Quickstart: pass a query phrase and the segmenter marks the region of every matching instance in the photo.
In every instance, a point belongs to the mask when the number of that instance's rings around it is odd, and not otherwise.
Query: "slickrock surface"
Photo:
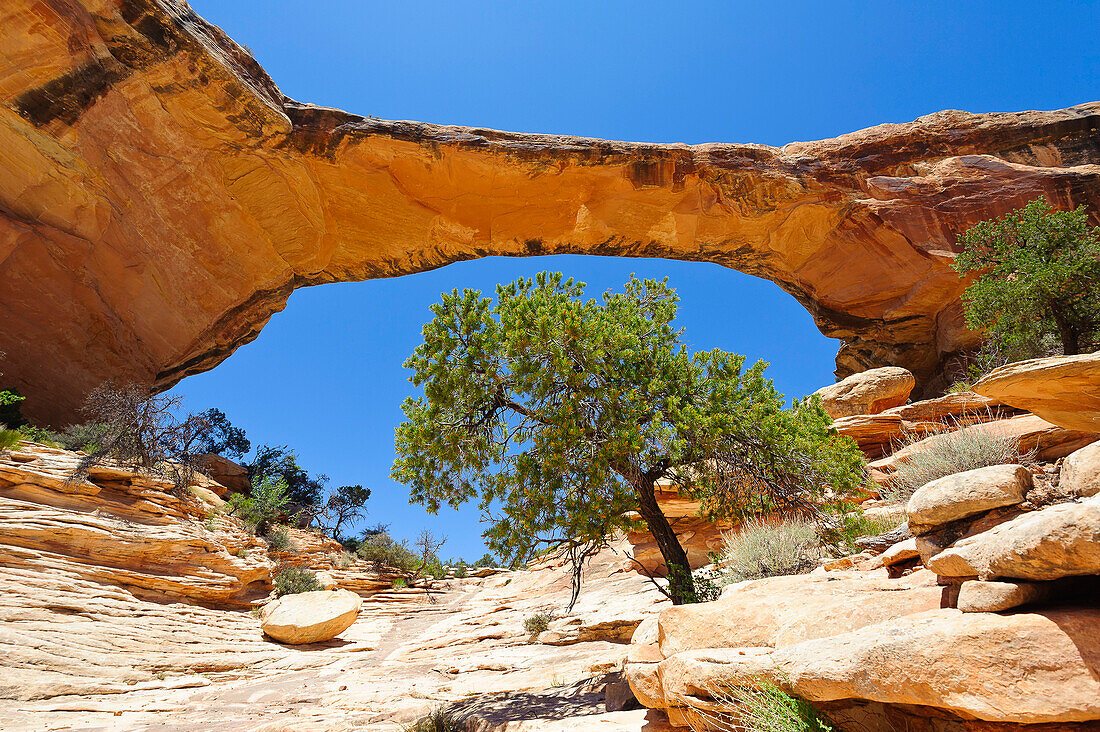
[[[643,144],[380,120],[287,99],[248,53],[179,0],[7,0],[0,12],[0,266],[5,378],[27,395],[27,414],[59,425],[72,419],[84,393],[106,379],[154,381],[160,388],[215,365],[256,335],[297,286],[403,275],[481,256],[565,253],[666,257],[713,262],[772,280],[807,307],[824,333],[845,341],[836,359],[839,377],[874,366],[899,365],[915,373],[920,389],[936,390],[943,362],[975,339],[963,326],[958,297],[964,285],[948,267],[957,233],[1043,194],[1057,207],[1100,204],[1100,103],[1088,103],[1060,111],[980,114],[944,110],[907,124],[885,124],[833,139],[774,147],[749,144]]]
[[[508,572],[396,590],[390,588],[394,575],[374,573],[362,562],[347,563],[336,543],[307,531],[289,530],[294,550],[269,559],[265,546],[229,518],[207,516],[210,507],[220,502],[214,489],[175,497],[165,482],[111,464],[93,468],[87,482],[65,482],[78,455],[23,442],[19,451],[0,455],[0,729],[315,730],[361,729],[394,732],[438,705],[469,698],[493,731],[504,721],[531,730],[604,729],[610,732],[660,732],[667,727],[644,710],[606,712],[603,680],[621,670],[634,628],[668,604],[650,583],[631,570],[625,541],[593,558],[580,599],[572,615],[560,615],[570,595],[569,573],[557,562],[547,562],[532,571]],[[334,640],[298,646],[283,645],[264,638],[260,619],[246,609],[267,597],[275,559],[326,571],[340,587],[364,597],[357,620]],[[542,611],[557,611],[553,644],[532,643],[523,632],[524,618]]]
[[[1100,434],[1100,351],[1090,354],[1050,357],[1017,362],[995,369],[974,385],[974,391],[1018,408],[1027,410],[1052,423],[1068,429]]]

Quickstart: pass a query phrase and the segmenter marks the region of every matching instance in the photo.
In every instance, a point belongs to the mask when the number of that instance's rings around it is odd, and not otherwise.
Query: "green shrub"
[[[723,686],[711,685],[707,693],[716,701],[717,711],[696,709],[687,715],[690,727],[698,732],[716,729],[750,732],[832,732],[833,728],[826,723],[810,703],[786,693],[770,682],[762,681],[751,687]]]
[[[277,595],[281,596],[321,590],[323,589],[313,572],[303,567],[291,566],[285,566],[278,570],[274,577],[274,583]]]
[[[728,580],[732,582],[776,576],[800,574],[812,570],[823,551],[816,523],[795,517],[791,517],[776,521],[756,517],[747,519],[741,524],[739,533],[727,535],[721,555],[720,563]]]
[[[487,552],[472,565],[476,568],[494,567],[498,566],[498,563],[490,553]]]
[[[453,571],[454,577],[460,579],[468,577],[468,566],[465,560],[460,560],[453,566]]]
[[[442,707],[439,707],[409,726],[403,727],[403,732],[462,732],[465,728],[464,723],[453,714]]]
[[[292,542],[288,530],[284,527],[275,526],[270,529],[264,538],[268,546],[269,551],[276,552],[289,550],[292,546]]]
[[[8,451],[16,447],[23,438],[20,432],[17,430],[8,429],[0,424],[0,452]]]
[[[525,618],[523,627],[526,634],[532,639],[548,629],[553,617],[552,613],[548,612],[540,612]]]
[[[253,486],[251,496],[234,493],[228,502],[228,512],[241,518],[252,532],[258,535],[265,535],[273,522],[282,515],[283,510],[289,502],[286,482],[281,478],[273,476],[266,476]]]
[[[385,531],[366,536],[356,550],[359,557],[371,563],[376,571],[387,567],[407,572],[415,571],[421,564],[421,558],[411,550],[406,541],[395,541]]]
[[[22,435],[24,440],[52,447],[60,447],[60,435],[48,428],[39,427],[29,424],[25,424],[18,428],[18,432]]]
[[[66,449],[74,451],[82,451],[86,453],[95,453],[107,437],[107,426],[101,423],[90,422],[85,424],[73,425],[57,436],[57,442]]]
[[[875,537],[895,529],[905,521],[904,515],[893,519],[885,516],[869,517],[859,510],[853,510],[836,517],[835,525],[826,532],[826,540],[835,550],[845,554],[852,554],[860,552],[861,548],[855,544],[856,540],[865,537]]]
[[[921,444],[915,449],[910,450],[908,455],[898,461],[896,469],[880,489],[881,498],[893,502],[906,502],[917,489],[936,479],[966,471],[994,465],[1029,461],[1032,456],[1019,454],[1019,437],[1011,435],[998,435],[979,427],[965,428],[957,421],[953,421],[954,430],[933,436],[908,433],[902,436],[895,452]]]
[[[403,577],[398,577],[393,580],[391,585],[392,589],[402,589],[407,588],[409,584],[407,579]]]

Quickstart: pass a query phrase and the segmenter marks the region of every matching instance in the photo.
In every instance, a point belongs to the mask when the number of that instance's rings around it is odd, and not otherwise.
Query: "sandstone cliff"
[[[286,98],[246,51],[177,0],[9,0],[0,9],[0,310],[5,380],[24,392],[29,416],[59,424],[71,419],[85,392],[107,378],[151,381],[161,388],[220,362],[257,333],[297,286],[410,274],[472,257],[570,252],[710,261],[773,280],[807,307],[824,333],[844,341],[836,361],[839,377],[876,365],[902,365],[917,375],[919,395],[935,389],[943,361],[971,342],[956,302],[962,285],[948,267],[955,235],[969,225],[1044,194],[1060,207],[1085,203],[1100,210],[1100,103],[1057,111],[975,115],[952,110],[825,140],[783,146],[644,144],[377,120]]]

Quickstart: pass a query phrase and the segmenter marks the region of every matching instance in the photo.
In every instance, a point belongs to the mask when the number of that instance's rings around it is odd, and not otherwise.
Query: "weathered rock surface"
[[[996,369],[983,377],[973,388],[975,392],[1031,412],[1056,425],[1077,431],[1100,433],[1100,351],[1089,354],[1035,359],[1013,363]]]
[[[293,645],[315,643],[332,639],[351,626],[357,619],[362,600],[358,595],[346,590],[322,590],[284,596],[264,606],[260,614],[261,631],[278,641]]]
[[[964,612],[996,612],[1006,610],[1045,599],[1052,595],[1052,583],[1014,582],[969,580],[962,583],[957,602],[957,608]]]
[[[88,482],[66,482],[78,455],[25,443],[0,460],[0,729],[87,728],[266,729],[270,725],[329,730],[357,729],[393,732],[438,705],[482,694],[512,694],[497,716],[531,730],[584,729],[585,719],[610,732],[664,729],[643,711],[604,712],[602,679],[618,672],[628,651],[627,640],[639,624],[668,603],[647,580],[631,571],[625,543],[592,559],[583,593],[557,646],[530,644],[522,630],[525,616],[564,606],[570,594],[569,574],[560,562],[546,562],[534,571],[494,571],[486,577],[425,583],[395,591],[390,587],[394,576],[342,554],[340,545],[314,532],[290,528],[291,549],[274,557],[235,520],[208,514],[221,500],[204,479],[177,498],[165,481],[111,463],[92,468]],[[329,575],[344,590],[319,594],[363,603],[358,619],[334,640],[299,647],[274,643],[263,636],[260,619],[237,608],[255,605],[271,590],[270,573],[275,560],[300,564]],[[575,691],[583,686],[585,700],[600,699],[599,709],[580,703]]]
[[[1088,497],[1100,493],[1100,442],[1095,442],[1079,450],[1066,457],[1061,467],[1059,482],[1059,488],[1071,495],[1082,497]]]
[[[928,533],[935,528],[957,520],[977,515],[993,509],[1023,503],[1027,492],[1032,486],[1032,473],[1021,465],[994,465],[948,476],[933,481],[918,489],[910,498],[907,508],[908,524],[911,532],[918,535]]]
[[[889,409],[877,414],[862,414],[839,418],[833,424],[838,433],[853,438],[869,459],[878,459],[893,452],[897,443],[906,436],[941,433],[976,424],[1016,416],[1021,411],[970,392],[959,392],[932,399],[920,401]]]
[[[106,379],[152,381],[160,388],[215,365],[256,335],[297,286],[403,275],[478,256],[583,253],[665,257],[714,262],[773,280],[806,305],[825,334],[845,340],[836,361],[839,377],[884,364],[906,367],[929,389],[945,359],[975,342],[960,316],[961,281],[949,267],[957,233],[1043,194],[1056,206],[1100,205],[1099,103],[1057,111],[976,115],[950,110],[906,124],[887,124],[828,140],[775,147],[734,144],[640,144],[380,120],[297,102],[284,96],[248,53],[179,0],[80,0],[68,3],[9,0],[0,12],[0,137],[4,175],[0,177],[0,298],[6,380],[27,395],[27,414],[58,425],[72,420],[83,394]]]
[[[976,576],[982,579],[1006,578],[1043,581],[1072,576],[1100,574],[1100,497],[1095,496],[1080,503],[1063,503],[1025,514],[981,533],[961,540],[925,562],[927,567],[938,574],[949,577],[965,577]]]
[[[874,415],[887,409],[904,405],[916,384],[912,373],[903,368],[887,366],[864,371],[851,375],[835,384],[820,388],[814,393],[821,398],[822,405],[828,414],[835,419],[860,415]]]
[[[265,556],[265,545],[234,522],[213,514],[212,507],[194,494],[198,488],[212,501],[219,500],[199,485],[176,497],[169,481],[107,464],[92,467],[87,481],[67,481],[80,457],[73,453],[23,442],[21,451],[0,455],[0,567],[69,575],[93,582],[118,585],[143,598],[165,601],[179,600],[229,606],[245,606],[269,593],[272,562]]]
[[[924,571],[896,581],[884,577],[803,575],[748,581],[727,587],[719,600],[709,603],[669,607],[662,611],[659,620],[659,649],[666,658],[686,650],[728,647],[780,647],[873,624],[900,615],[940,607],[942,591],[932,573]]]
[[[1071,723],[1100,719],[1100,679],[1097,670],[1100,648],[1100,609],[1074,608],[1005,615],[938,609],[907,615],[845,633],[831,635],[781,648],[727,648],[696,650],[678,654],[657,664],[663,705],[682,719],[684,709],[711,709],[710,692],[724,683],[744,683],[760,676],[790,688],[796,694],[816,702],[858,699],[952,711],[963,718],[1018,724]]]

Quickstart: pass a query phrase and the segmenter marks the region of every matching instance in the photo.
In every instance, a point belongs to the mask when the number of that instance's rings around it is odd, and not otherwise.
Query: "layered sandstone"
[[[945,360],[974,341],[963,325],[958,300],[963,284],[949,268],[955,236],[970,225],[1044,194],[1057,206],[1100,204],[1100,103],[1057,111],[975,115],[952,110],[816,142],[791,143],[781,148],[746,144],[641,144],[379,120],[287,99],[246,51],[177,0],[79,0],[69,3],[10,0],[0,10],[0,311],[5,381],[28,395],[27,414],[59,425],[72,419],[84,393],[105,379],[151,381],[160,389],[215,365],[256,335],[297,286],[403,275],[474,257],[574,252],[709,261],[772,280],[807,307],[824,333],[844,341],[836,361],[839,377],[873,366],[900,365],[916,374],[919,394],[933,390]]]

